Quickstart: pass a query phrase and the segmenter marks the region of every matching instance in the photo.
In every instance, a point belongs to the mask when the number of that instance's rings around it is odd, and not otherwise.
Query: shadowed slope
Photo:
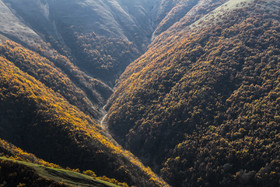
[[[229,1],[203,17],[193,24],[172,35],[173,27],[168,30],[156,39],[147,52],[128,67],[122,76],[118,87],[110,100],[107,122],[113,137],[155,169],[161,172],[164,177],[174,186],[221,185],[262,185],[266,183],[272,185],[278,184],[277,177],[279,159],[275,154],[276,148],[280,146],[277,140],[279,133],[278,107],[279,67],[279,1]],[[267,142],[255,147],[257,141]],[[269,171],[267,176],[264,172],[265,167]]]

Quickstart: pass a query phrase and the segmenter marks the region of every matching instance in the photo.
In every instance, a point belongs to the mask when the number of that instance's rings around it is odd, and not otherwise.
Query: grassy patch
[[[117,185],[112,184],[108,182],[104,181],[76,172],[71,171],[69,170],[53,168],[43,166],[27,162],[21,161],[19,161],[3,157],[0,157],[0,160],[4,160],[14,162],[28,167],[34,169],[37,174],[43,178],[51,180],[57,182],[61,182],[64,184],[71,186],[102,186],[116,187]]]

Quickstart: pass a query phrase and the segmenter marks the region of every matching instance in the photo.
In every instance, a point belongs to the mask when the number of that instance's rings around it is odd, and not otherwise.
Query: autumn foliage
[[[74,98],[67,98],[68,89],[74,92],[79,91],[59,69],[53,67],[51,62],[37,54],[29,51],[14,43],[9,42],[1,48],[0,65],[0,110],[1,120],[0,125],[1,129],[0,134],[1,138],[47,161],[61,165],[63,167],[79,168],[82,170],[93,170],[99,176],[105,176],[111,178],[115,178],[119,181],[124,181],[130,184],[135,184],[152,185],[156,186],[166,184],[161,180],[149,169],[140,162],[129,152],[124,150],[108,136],[104,130],[88,115],[82,111],[83,108],[78,104],[74,106],[75,102],[83,102]],[[57,85],[52,82],[51,80],[56,81]]]

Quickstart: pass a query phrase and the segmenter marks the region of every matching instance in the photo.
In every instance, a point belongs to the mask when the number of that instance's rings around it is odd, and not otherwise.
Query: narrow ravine
[[[105,126],[105,124],[104,123],[107,116],[107,111],[106,113],[103,117],[100,122],[100,126],[104,129],[106,129]]]
[[[106,103],[102,108],[104,112],[104,116],[103,116],[100,121],[100,125],[109,135],[110,133],[108,131],[106,124],[106,118],[108,114],[107,113],[106,108],[109,102],[109,98],[106,102]]]

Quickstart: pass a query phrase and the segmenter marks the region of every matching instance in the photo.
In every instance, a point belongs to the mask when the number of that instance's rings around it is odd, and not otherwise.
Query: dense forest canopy
[[[280,132],[280,70],[280,0],[58,0],[0,0],[0,186],[137,186],[141,187],[160,186],[279,186],[280,170],[279,144]]]
[[[280,57],[279,44],[280,14],[278,1],[229,1],[192,24],[186,27],[175,34],[173,28],[157,38],[145,54],[130,65],[122,76],[117,89],[110,100],[108,117],[107,121],[108,127],[114,138],[126,148],[130,150],[163,176],[172,186],[193,186],[206,185],[213,186],[236,185],[279,185],[279,143],[278,139],[279,133],[279,67]]]

